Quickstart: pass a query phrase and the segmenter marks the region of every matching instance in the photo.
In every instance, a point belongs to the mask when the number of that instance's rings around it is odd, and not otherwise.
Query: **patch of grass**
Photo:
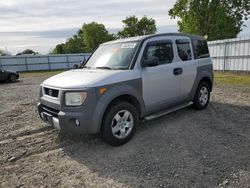
[[[250,74],[239,74],[227,73],[215,72],[214,77],[215,84],[219,84],[217,85],[224,84],[236,85],[243,86],[249,86],[250,88]]]
[[[53,71],[39,71],[23,72],[19,73],[20,75],[20,77],[25,77],[23,78],[28,77],[33,77],[48,76],[52,76],[63,72],[63,70],[57,70]]]

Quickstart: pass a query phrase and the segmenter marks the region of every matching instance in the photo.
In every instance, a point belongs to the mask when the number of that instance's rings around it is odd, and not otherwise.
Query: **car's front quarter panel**
[[[140,109],[140,117],[142,117],[145,113],[145,107],[144,102],[142,96],[142,82],[141,78],[136,78],[130,80],[112,84],[101,86],[96,88],[97,100],[98,101],[94,112],[92,120],[93,128],[97,128],[98,129],[94,131],[99,133],[101,126],[103,117],[106,110],[111,102],[120,97],[125,95],[133,97],[138,102],[138,106],[135,107]],[[104,89],[105,87],[106,91],[104,94],[100,94],[100,89]]]

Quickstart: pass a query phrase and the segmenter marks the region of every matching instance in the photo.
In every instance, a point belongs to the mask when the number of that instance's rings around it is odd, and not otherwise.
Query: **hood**
[[[92,70],[84,69],[79,69],[75,70],[67,71],[49,78],[49,79],[45,80],[42,85],[58,88],[71,89],[79,89],[87,87],[94,87],[116,83],[138,78],[140,77],[140,74],[138,70],[110,70],[90,69]]]
[[[12,70],[3,70],[4,72],[9,73],[13,73],[17,74],[17,72]]]

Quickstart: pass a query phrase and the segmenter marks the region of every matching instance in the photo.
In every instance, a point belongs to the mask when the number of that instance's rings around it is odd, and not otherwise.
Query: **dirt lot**
[[[134,138],[128,143],[120,147],[112,147],[102,142],[98,136],[90,135],[69,136],[59,135],[57,131],[45,124],[39,119],[36,109],[39,84],[49,76],[45,74],[31,74],[22,78],[19,82],[11,84],[0,84],[0,187],[121,187],[195,187],[199,188],[206,187],[250,187],[250,85],[241,86],[222,84],[217,84],[214,89],[209,107],[203,111],[196,111],[191,108],[187,108],[150,122],[140,125]]]

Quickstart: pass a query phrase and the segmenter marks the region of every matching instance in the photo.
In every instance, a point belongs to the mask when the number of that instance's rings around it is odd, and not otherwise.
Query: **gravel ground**
[[[216,85],[212,94],[211,102],[207,109],[202,111],[196,111],[191,108],[187,108],[173,113],[156,120],[142,124],[138,128],[137,133],[131,141],[120,147],[112,147],[102,142],[98,136],[92,135],[79,135],[75,136],[59,135],[57,131],[45,124],[39,119],[36,108],[39,85],[47,76],[34,76],[23,78],[18,82],[11,84],[0,83],[0,187],[121,187],[195,187],[199,188],[206,187],[250,187],[250,87]]]

